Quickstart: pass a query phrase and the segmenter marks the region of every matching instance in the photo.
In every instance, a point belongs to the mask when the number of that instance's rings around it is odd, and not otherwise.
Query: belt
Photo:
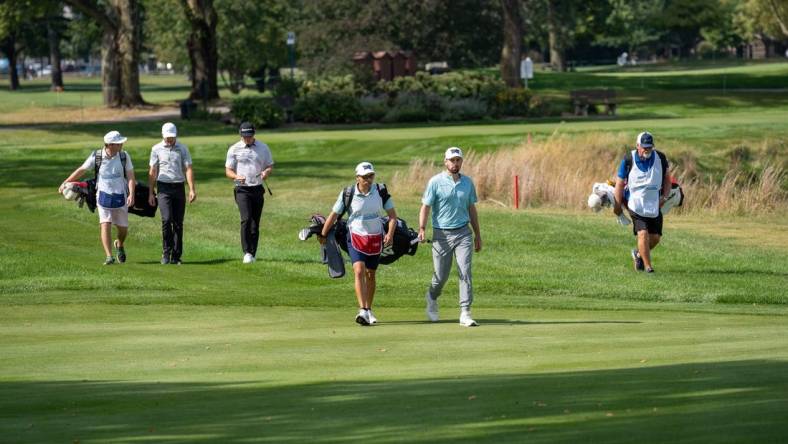
[[[456,228],[446,228],[434,227],[437,229],[444,231],[457,231],[463,229],[467,227],[467,224],[464,225]]]

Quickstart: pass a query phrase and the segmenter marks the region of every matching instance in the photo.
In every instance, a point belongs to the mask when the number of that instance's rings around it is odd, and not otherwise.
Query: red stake
[[[519,209],[519,176],[515,174],[514,179],[514,207],[515,209]]]

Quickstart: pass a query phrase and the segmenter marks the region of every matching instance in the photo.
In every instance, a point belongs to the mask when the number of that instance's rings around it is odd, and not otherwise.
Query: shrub
[[[530,103],[532,99],[532,93],[522,88],[510,88],[498,92],[495,97],[495,108],[496,114],[511,116],[525,116],[530,114]]]
[[[261,97],[241,97],[233,100],[231,106],[231,112],[237,121],[248,121],[259,127],[274,128],[280,126],[284,121],[284,112],[281,107],[274,103],[272,99]]]
[[[359,100],[354,95],[350,95],[346,93],[326,91],[327,92],[311,92],[298,99],[295,105],[294,111],[296,119],[306,122],[323,123],[349,123],[362,122],[364,115],[364,111]]]
[[[416,93],[402,93],[396,97],[391,108],[382,120],[385,122],[414,122],[435,121],[440,120],[443,113],[443,103],[441,97],[434,94]]]
[[[440,120],[447,121],[479,120],[488,116],[488,105],[482,100],[477,98],[447,99],[443,98],[443,112]]]
[[[363,116],[365,121],[377,122],[382,120],[388,112],[389,108],[385,97],[365,96],[360,99],[360,104],[363,111]]]

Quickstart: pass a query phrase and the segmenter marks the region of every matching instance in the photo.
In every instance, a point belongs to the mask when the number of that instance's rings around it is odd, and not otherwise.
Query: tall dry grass
[[[514,177],[519,176],[519,207],[534,207],[545,206],[584,209],[593,183],[615,178],[616,170],[625,153],[632,149],[629,134],[594,133],[585,135],[555,135],[543,141],[528,143],[486,154],[467,152],[462,171],[474,179],[479,199],[512,206],[514,193]],[[754,174],[742,162],[732,162],[727,172],[705,171],[694,151],[686,147],[676,146],[664,150],[671,164],[671,174],[678,180],[685,192],[685,205],[673,211],[693,214],[699,212],[730,215],[761,214],[781,212],[788,214],[788,193],[785,186],[788,179],[782,166],[771,157],[765,157]],[[400,192],[419,194],[430,177],[443,169],[442,163],[414,160],[406,171],[395,174],[390,183]]]

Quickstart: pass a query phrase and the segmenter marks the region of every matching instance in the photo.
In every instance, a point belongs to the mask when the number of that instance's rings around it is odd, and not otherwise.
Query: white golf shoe
[[[473,327],[478,326],[478,323],[473,319],[472,319],[470,311],[464,310],[461,313],[459,320],[459,324],[466,327]]]
[[[363,309],[360,309],[356,317],[355,318],[355,322],[363,326],[367,326],[370,324],[370,320],[368,315],[368,311]]]
[[[254,262],[255,262],[255,258],[249,253],[245,253],[244,257],[243,258],[243,263],[246,264],[250,264]]]
[[[437,300],[432,299],[427,292],[425,296],[426,302],[426,312],[428,320],[432,322],[436,322],[439,320],[438,305]]]
[[[367,309],[367,316],[370,324],[376,324],[378,321],[371,310],[370,308],[368,311]]]

